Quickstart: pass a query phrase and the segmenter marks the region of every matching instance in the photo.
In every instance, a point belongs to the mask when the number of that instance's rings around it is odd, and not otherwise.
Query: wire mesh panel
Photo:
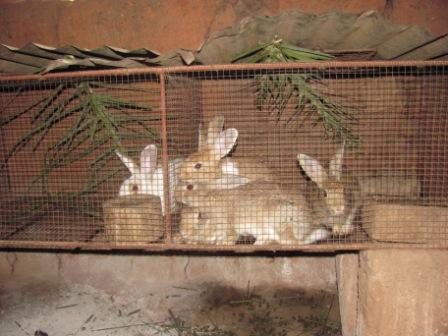
[[[130,198],[145,192],[149,188],[143,181],[144,170],[156,162],[147,162],[142,166],[139,158],[149,158],[149,154],[140,154],[152,151],[145,146],[160,147],[161,118],[160,107],[160,89],[157,76],[153,74],[115,75],[94,74],[80,77],[50,77],[42,79],[6,80],[1,82],[1,153],[0,180],[2,192],[0,198],[0,240],[19,242],[41,242],[43,247],[48,243],[60,242],[71,243],[99,241],[107,242],[152,241],[160,239],[163,235],[160,198],[149,199],[158,210],[147,210],[148,206],[133,202]],[[114,200],[118,195],[123,196],[120,201]]]
[[[0,186],[2,190],[0,232],[1,246],[172,249],[236,250],[326,250],[386,247],[427,247],[446,248],[448,244],[448,138],[448,64],[443,62],[369,63],[334,63],[167,68],[154,71],[108,72],[78,75],[1,80]]]

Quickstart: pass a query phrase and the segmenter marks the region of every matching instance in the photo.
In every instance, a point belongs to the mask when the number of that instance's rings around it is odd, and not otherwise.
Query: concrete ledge
[[[424,250],[374,250],[361,252],[360,257],[358,290],[359,294],[357,336],[437,336],[448,335],[448,251]]]
[[[357,253],[348,253],[344,254],[340,254],[336,256],[336,271],[338,290],[342,332],[343,336],[357,336],[358,306],[358,275],[359,259]]]

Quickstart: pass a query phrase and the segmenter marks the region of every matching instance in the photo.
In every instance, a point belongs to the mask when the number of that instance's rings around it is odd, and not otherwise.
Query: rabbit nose
[[[341,215],[343,212],[344,214],[345,208],[344,204],[338,204],[337,206],[333,208],[333,211],[334,215]]]
[[[194,186],[191,184],[189,184],[186,186],[187,190],[191,190],[190,191],[194,189]]]

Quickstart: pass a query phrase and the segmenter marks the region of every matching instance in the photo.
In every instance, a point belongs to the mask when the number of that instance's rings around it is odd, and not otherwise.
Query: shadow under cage
[[[0,189],[0,247],[55,248],[234,251],[279,250],[325,251],[389,247],[444,248],[448,247],[448,62],[353,62],[204,66],[151,69],[102,71],[5,78],[0,79]]]

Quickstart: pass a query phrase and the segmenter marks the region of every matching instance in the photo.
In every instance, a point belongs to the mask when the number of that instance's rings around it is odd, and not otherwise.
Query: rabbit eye
[[[189,184],[186,186],[187,190],[193,190],[194,188],[195,187],[191,184]]]
[[[133,184],[132,189],[133,192],[137,192],[139,188],[138,189],[138,185],[134,185]]]
[[[325,191],[323,191],[323,194],[326,199],[328,196],[327,192]]]
[[[202,163],[196,163],[194,166],[194,168],[198,170],[199,169],[202,167]]]

